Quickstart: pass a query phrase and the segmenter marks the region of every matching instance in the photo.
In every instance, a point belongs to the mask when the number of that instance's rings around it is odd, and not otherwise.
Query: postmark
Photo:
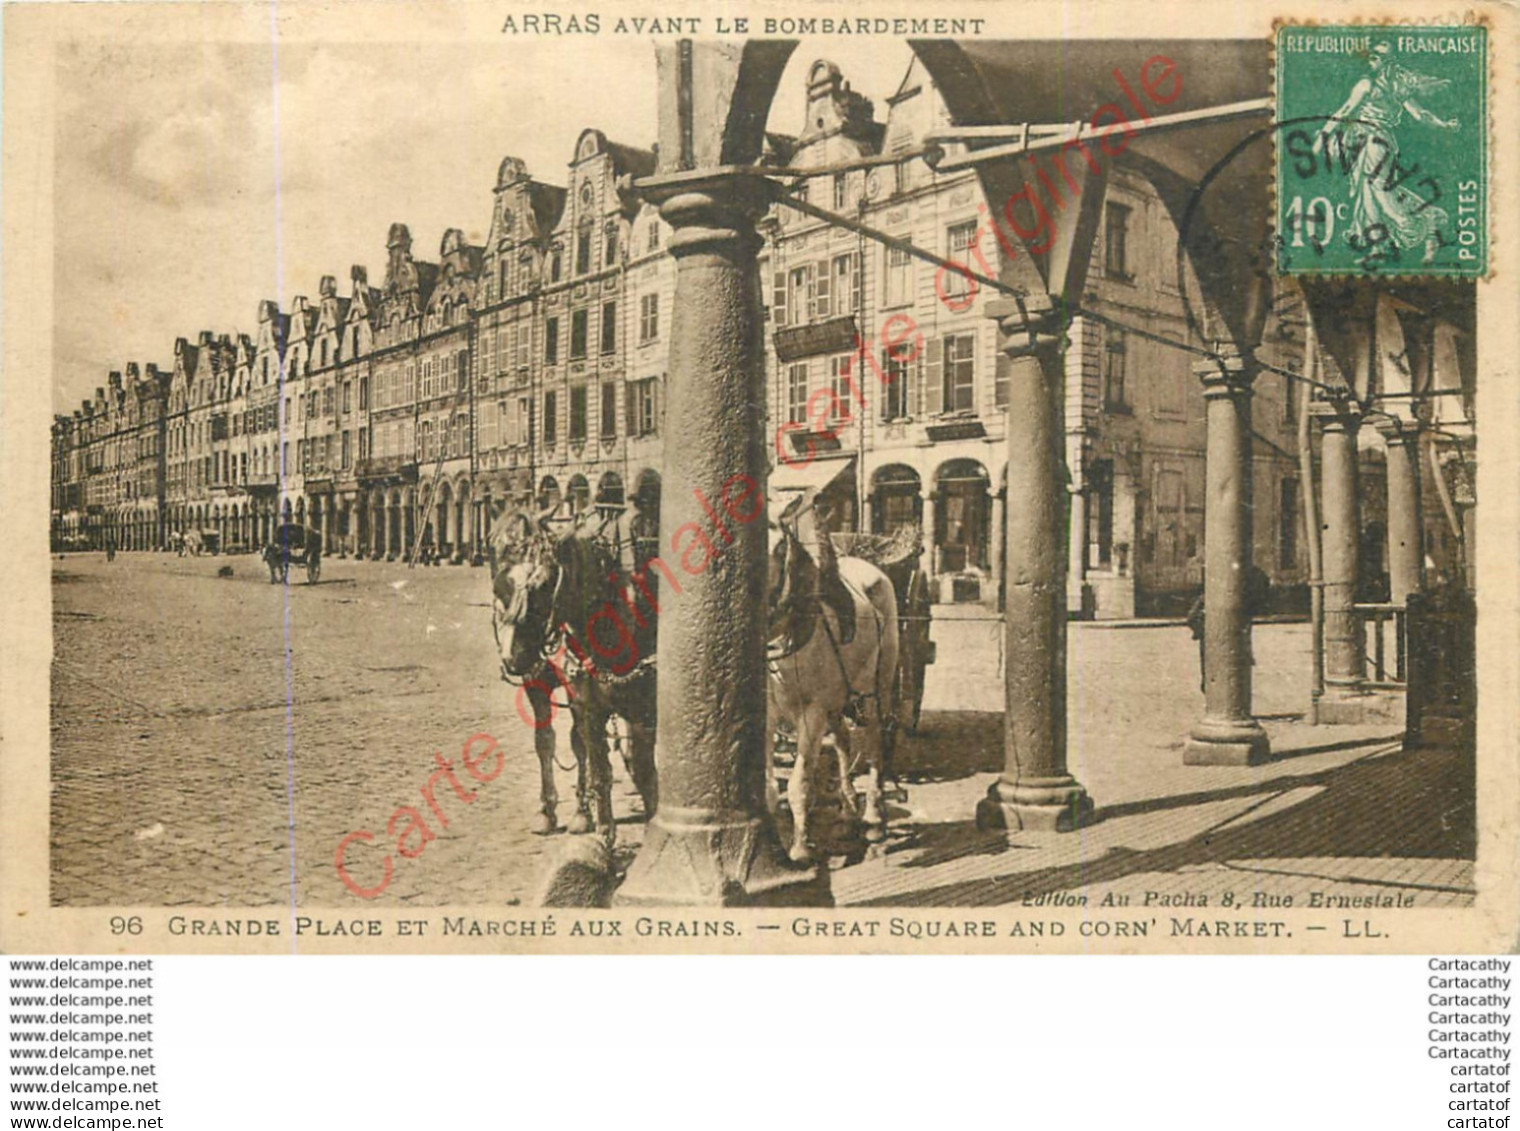
[[[1321,25],[1279,27],[1276,34],[1275,114],[1279,124],[1275,171],[1277,271],[1294,275],[1409,275],[1475,278],[1485,276],[1490,266],[1486,26]]]

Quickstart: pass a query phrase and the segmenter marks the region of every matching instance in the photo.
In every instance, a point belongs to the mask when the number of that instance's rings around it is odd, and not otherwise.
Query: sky
[[[201,332],[255,334],[258,301],[317,295],[321,276],[336,275],[340,294],[348,294],[350,266],[366,265],[372,286],[383,282],[386,232],[393,220],[409,224],[417,257],[435,260],[444,229],[460,227],[471,242],[484,242],[497,166],[506,154],[524,159],[534,177],[561,185],[580,130],[594,125],[616,141],[648,148],[656,137],[654,50],[648,42],[602,40],[577,43],[573,70],[552,43],[264,44],[195,41],[127,45],[102,37],[63,44],[56,71],[54,408],[69,412],[126,363],[172,365],[174,340]],[[801,129],[804,75],[819,56],[836,61],[855,88],[874,100],[879,120],[911,57],[904,43],[855,45],[802,41],[785,74],[768,125],[792,135]],[[587,81],[587,75],[618,75],[618,82]]]

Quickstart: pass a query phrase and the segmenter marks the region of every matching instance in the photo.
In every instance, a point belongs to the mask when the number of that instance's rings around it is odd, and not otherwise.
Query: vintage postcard
[[[10,566],[0,690],[0,944],[9,952],[1475,953],[1513,950],[1520,931],[1520,643],[1516,12],[1500,3],[809,3],[10,4],[5,11],[3,516]]]

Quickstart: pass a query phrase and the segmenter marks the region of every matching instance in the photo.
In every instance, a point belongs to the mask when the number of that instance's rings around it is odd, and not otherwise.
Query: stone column
[[[1270,754],[1269,739],[1252,715],[1251,618],[1246,599],[1252,565],[1252,457],[1251,402],[1255,367],[1253,361],[1226,348],[1223,362],[1202,362],[1194,371],[1203,384],[1206,409],[1206,452],[1204,634],[1205,703],[1203,717],[1193,726],[1182,760],[1189,765],[1256,765]]]
[[[1419,470],[1420,441],[1418,425],[1389,419],[1378,422],[1378,430],[1384,439],[1388,506],[1388,557],[1391,604],[1404,605],[1411,594],[1423,591],[1423,546]]]
[[[1327,722],[1347,721],[1336,704],[1364,697],[1365,653],[1361,627],[1354,610],[1358,572],[1360,528],[1357,439],[1361,419],[1356,412],[1330,405],[1318,411],[1322,426],[1321,478],[1323,541],[1325,695],[1321,703],[1321,720]]]
[[[936,535],[936,510],[938,495],[936,491],[932,490],[924,495],[922,511],[922,530],[923,546],[920,557],[920,568],[930,583],[934,601],[938,603],[939,597],[936,583],[937,579],[935,567],[936,551],[935,539]]]
[[[1084,591],[1089,549],[1089,537],[1086,487],[1077,486],[1069,490],[1068,556],[1069,560],[1067,578],[1067,612],[1080,616],[1085,615]]]
[[[1062,412],[1064,321],[1055,310],[1027,313],[1023,304],[999,300],[987,303],[986,314],[998,320],[1003,350],[1010,359],[1007,413],[1008,488],[1019,504],[1005,508],[1005,770],[975,811],[978,828],[1072,830],[1088,822],[1094,805],[1083,787],[1067,772],[1066,667],[1066,491],[1062,463]]]
[[[662,478],[661,543],[681,586],[662,586],[661,601],[669,604],[659,624],[658,741],[659,804],[616,900],[622,906],[719,906],[829,903],[825,868],[793,868],[786,859],[765,808],[765,761],[769,756],[765,620],[768,531],[762,510],[756,521],[725,520],[729,538],[716,529],[702,501],[720,502],[728,483],[734,500],[766,488],[765,405],[755,223],[769,199],[754,169],[708,169],[659,177],[641,186],[674,230],[668,247],[676,262]],[[695,574],[678,565],[679,550],[695,541],[689,525],[711,538],[720,555]]]

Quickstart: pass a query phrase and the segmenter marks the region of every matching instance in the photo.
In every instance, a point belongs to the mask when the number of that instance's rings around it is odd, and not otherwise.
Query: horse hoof
[[[567,832],[576,835],[581,835],[591,831],[592,824],[587,814],[577,811],[570,819],[567,825]]]
[[[789,857],[793,863],[801,865],[811,864],[813,861],[813,854],[810,848],[805,845],[793,845],[789,851]]]
[[[541,812],[534,815],[529,826],[530,834],[542,836],[551,834],[557,829],[557,823],[553,814]]]

